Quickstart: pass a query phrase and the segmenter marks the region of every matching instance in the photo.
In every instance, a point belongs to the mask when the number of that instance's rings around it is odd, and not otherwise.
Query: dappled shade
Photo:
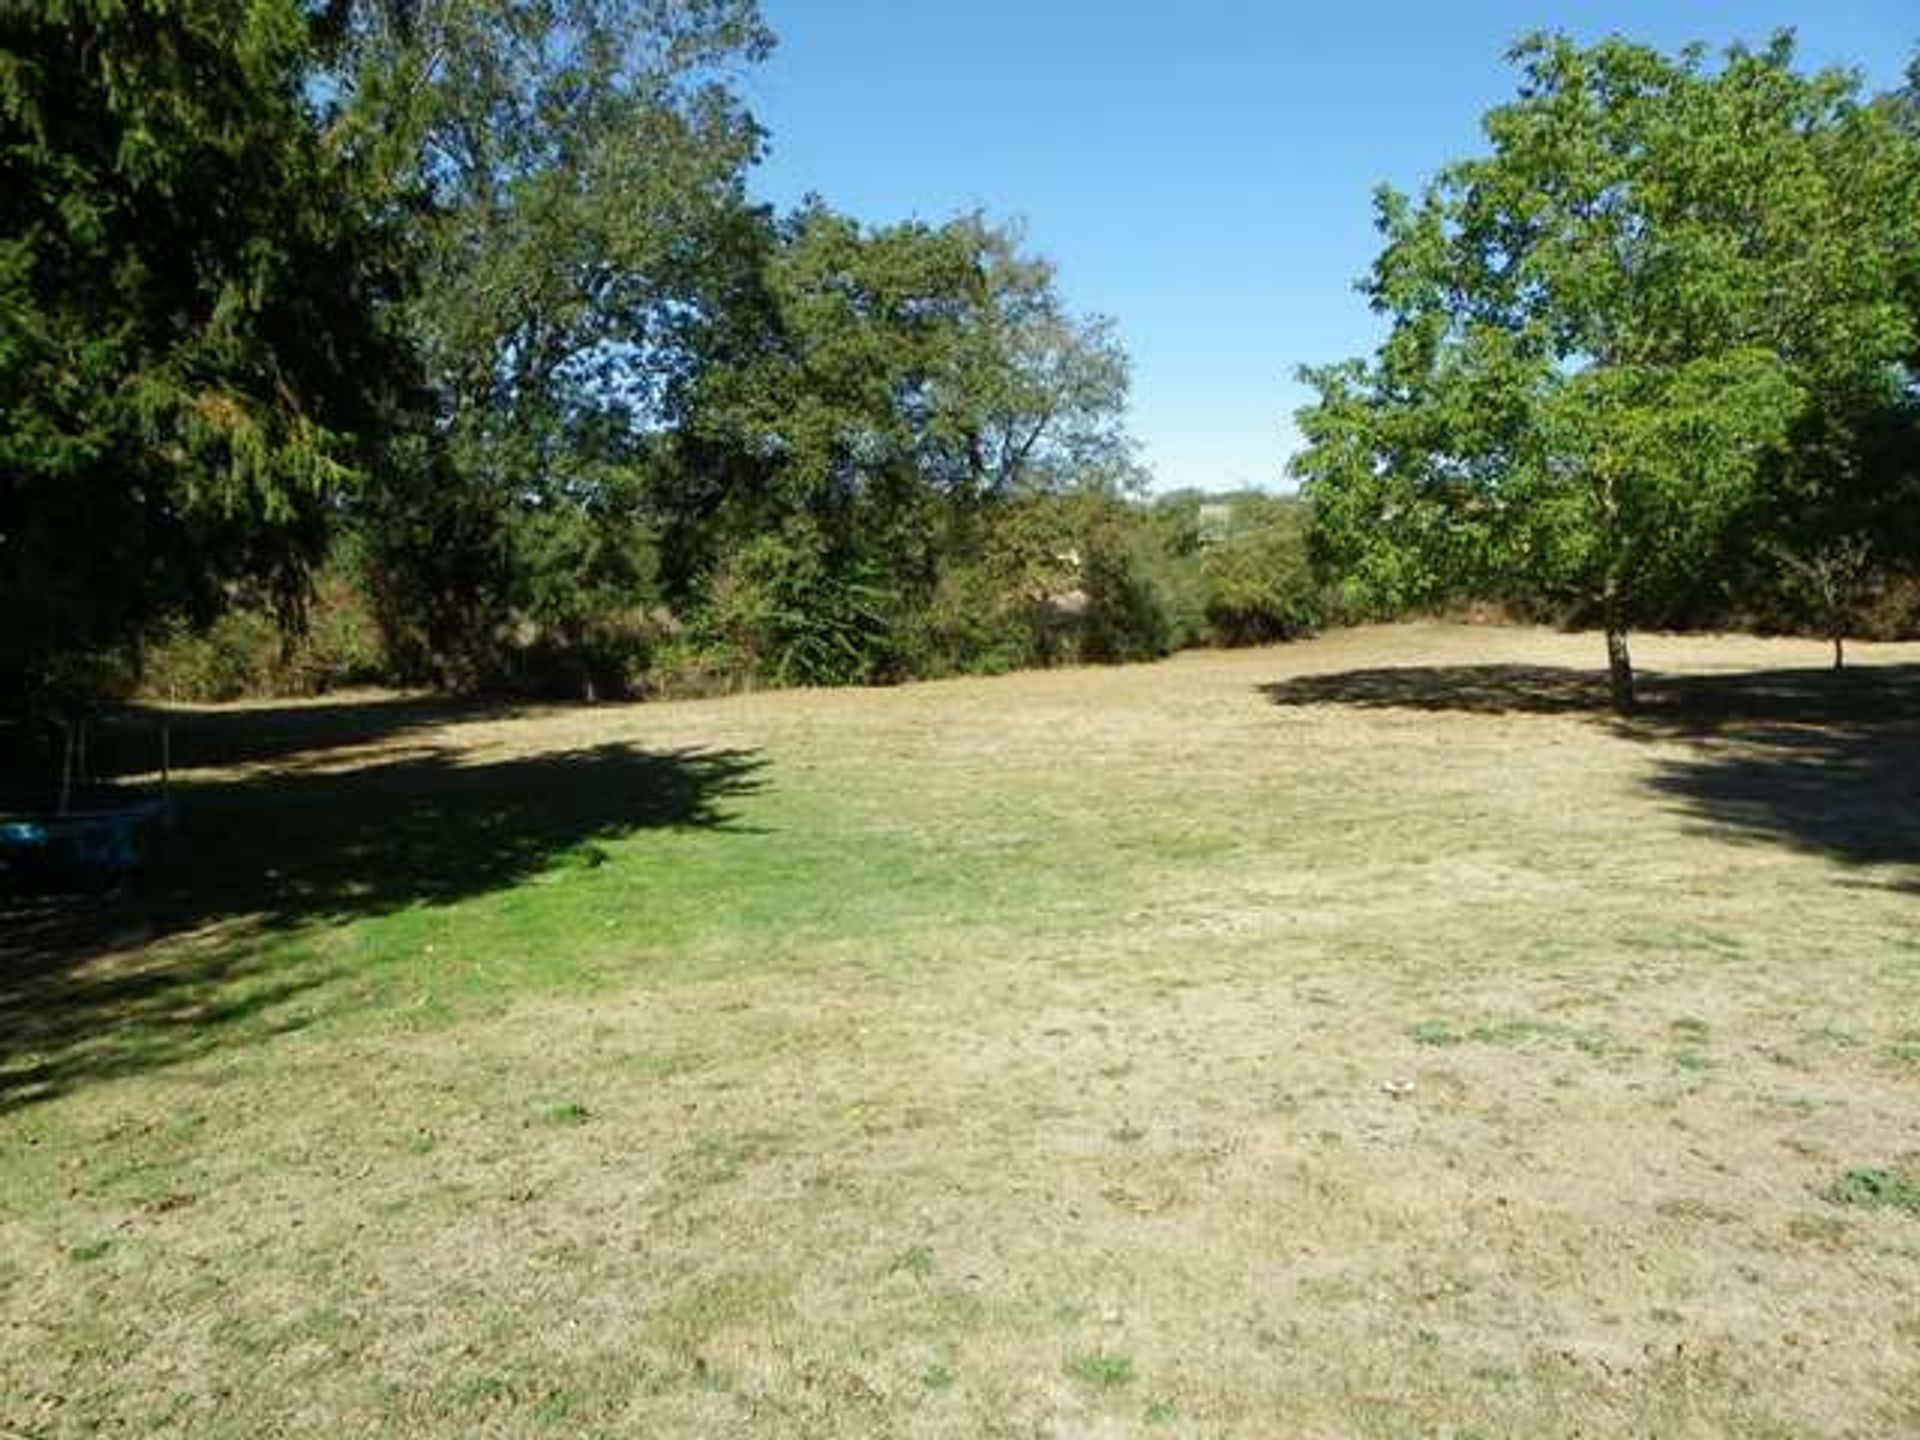
[[[1662,761],[1650,783],[1655,790],[1732,835],[1787,844],[1861,866],[1896,868],[1889,882],[1920,890],[1920,806],[1920,726],[1910,723],[1875,724],[1852,722],[1821,726],[1764,726],[1701,741],[1684,758]]]
[[[1629,721],[1610,713],[1605,673],[1562,667],[1511,665],[1385,667],[1303,676],[1260,687],[1277,706],[1319,705],[1492,715],[1589,715],[1618,735],[1634,739],[1687,739],[1685,752],[1659,761],[1648,785],[1689,814],[1729,837],[1771,841],[1869,867],[1920,868],[1920,664],[1691,674],[1642,673],[1640,711]],[[1920,889],[1920,879],[1903,872],[1892,882]]]
[[[421,902],[447,902],[511,887],[569,853],[588,853],[591,843],[645,828],[724,825],[718,801],[747,787],[759,762],[735,751],[650,751],[610,744],[474,764],[440,750],[348,770],[265,770],[242,780],[189,787],[182,797],[182,840],[149,881],[161,915],[258,914],[274,924],[376,913]]]
[[[85,1076],[125,1072],[202,1051],[223,1028],[335,977],[248,940],[318,920],[344,920],[506,890],[560,863],[596,863],[596,845],[644,829],[729,826],[725,802],[754,788],[760,760],[734,750],[643,750],[623,743],[469,763],[453,747],[426,739],[358,757],[353,748],[400,737],[438,710],[379,704],[257,710],[186,718],[182,742],[203,762],[274,757],[273,766],[176,785],[179,826],[153,869],[129,892],[112,896],[16,896],[0,902],[0,1104],[57,1092]],[[221,925],[221,943],[148,948],[154,940]],[[115,1043],[120,1029],[144,1035],[137,1050]]]
[[[1608,699],[1604,675],[1568,668],[1525,665],[1385,667],[1306,675],[1260,687],[1277,706],[1339,705],[1371,708],[1480,713],[1564,713],[1604,709]]]
[[[1817,668],[1699,674],[1638,673],[1639,705],[1633,726],[1658,732],[1670,726],[1772,721],[1820,724],[1857,720],[1873,723],[1920,717],[1920,665],[1876,665],[1839,671]],[[1330,705],[1483,714],[1609,714],[1608,679],[1602,670],[1496,663],[1492,665],[1384,667],[1305,675],[1260,687],[1263,693],[1278,706]]]

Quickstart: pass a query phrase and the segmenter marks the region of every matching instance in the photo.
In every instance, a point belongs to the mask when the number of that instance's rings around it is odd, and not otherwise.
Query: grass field
[[[0,941],[0,1436],[1075,1435],[1882,1437],[1920,1432],[1920,648],[1857,646],[1857,669],[1834,677],[1815,642],[1643,638],[1649,707],[1629,725],[1605,717],[1594,637],[1425,625],[1349,632],[1279,650],[1189,655],[1155,666],[668,705],[502,712],[397,698],[204,713],[179,722],[181,856],[134,897],[73,917],[18,908]]]

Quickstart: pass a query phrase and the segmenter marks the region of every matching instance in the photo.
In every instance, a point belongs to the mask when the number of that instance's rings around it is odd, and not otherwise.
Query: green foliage
[[[1310,553],[1310,511],[1296,499],[1251,492],[1209,496],[1188,492],[1161,497],[1133,518],[1135,555],[1153,585],[1166,618],[1171,648],[1197,644],[1229,646],[1271,643],[1300,637],[1325,625],[1335,612]]]
[[[280,627],[272,616],[257,609],[235,609],[222,613],[206,626],[196,627],[178,619],[167,624],[148,646],[142,665],[142,684],[150,695],[173,702],[216,702],[279,692],[283,650]]]
[[[437,9],[374,6],[354,12],[331,68],[342,134],[407,214],[419,281],[403,313],[432,387],[433,421],[357,515],[397,660],[410,674],[455,685],[524,683],[547,673],[571,690],[618,690],[646,647],[635,617],[651,606],[655,548],[640,502],[669,383],[692,363],[684,333],[693,315],[729,305],[720,292],[756,222],[744,196],[743,169],[757,154],[761,135],[729,87],[732,74],[771,45],[750,0],[665,5],[651,0],[485,0]]]
[[[1072,537],[1051,550],[1087,549],[1088,573],[1039,577],[1019,538],[1026,500],[1072,492],[1112,497],[1138,480],[1123,422],[1128,367],[1108,321],[1069,312],[1047,263],[980,218],[866,227],[814,201],[782,221],[749,202],[743,178],[763,139],[734,83],[772,44],[751,0],[487,0],[447,7],[219,0],[126,8],[84,3],[9,16],[0,79],[0,216],[0,460],[6,689],[50,704],[126,686],[141,638],[157,689],[184,697],[314,688],[367,671],[360,632],[316,636],[301,621],[374,617],[390,677],[415,682],[615,695],[665,674],[838,684],[1087,654],[1121,659],[1165,648],[1155,589],[1127,536]],[[344,529],[366,605],[308,604],[312,568]]]
[[[938,227],[914,223],[868,229],[814,201],[743,249],[738,290],[756,299],[710,319],[698,334],[700,361],[672,391],[679,428],[671,453],[654,472],[653,502],[663,521],[664,589],[671,600],[725,612],[697,621],[770,678],[872,679],[1012,665],[1051,651],[1047,599],[1072,580],[1038,574],[1064,546],[1065,521],[1031,504],[1052,494],[1105,492],[1133,481],[1129,444],[1122,429],[1127,366],[1104,321],[1073,318],[1057,297],[1050,265],[1022,256],[1015,236],[971,216]],[[1109,607],[1125,610],[1135,599],[1108,573]]]
[[[1224,645],[1262,644],[1298,638],[1317,629],[1327,617],[1321,587],[1310,560],[1304,512],[1296,505],[1270,508],[1263,522],[1228,536],[1202,554],[1202,569],[1206,584],[1205,616],[1214,641]]]
[[[298,624],[291,626],[269,606],[259,601],[235,604],[202,626],[177,618],[165,622],[142,646],[140,688],[149,696],[180,702],[215,702],[272,695],[315,694],[346,685],[376,683],[387,678],[380,632],[350,564],[335,560],[320,570]]]
[[[779,684],[856,684],[887,677],[891,655],[887,593],[875,574],[856,566],[837,565],[813,535],[803,531],[756,536],[739,547],[716,576],[697,623],[711,653],[736,672],[765,678]]]
[[[507,596],[515,622],[512,630],[496,639],[490,656],[501,684],[592,699],[624,696],[648,666],[661,627],[648,602],[654,596],[658,554],[633,492],[617,477],[607,477],[598,488],[571,504],[534,510],[518,518],[514,528],[513,585]]]
[[[240,585],[295,608],[325,539],[330,509],[364,471],[405,392],[404,356],[380,318],[399,276],[390,232],[371,219],[357,175],[327,143],[306,98],[305,17],[293,0],[189,0],[182,4],[75,2],[9,7],[0,23],[0,614],[0,706],[82,704],[94,687],[74,675],[114,671],[142,633],[167,616],[210,617]]]
[[[1909,60],[1904,73],[1904,83],[1895,92],[1882,98],[1882,103],[1897,126],[1916,139],[1920,139],[1920,47]]]
[[[709,320],[697,333],[702,363],[675,387],[671,404],[684,429],[677,462],[660,473],[656,500],[674,524],[685,584],[695,584],[717,549],[739,534],[803,518],[843,547],[859,535],[868,554],[893,541],[908,546],[893,567],[905,573],[924,562],[932,525],[991,501],[1075,487],[1118,487],[1133,478],[1129,443],[1122,429],[1127,367],[1106,321],[1069,316],[1056,292],[1051,266],[1019,254],[1017,236],[971,215],[937,227],[914,222],[870,229],[816,201],[766,230],[738,256],[745,269],[734,283],[754,300]]]
[[[1308,505],[1254,496],[1145,502],[1125,419],[1129,367],[1111,322],[1067,307],[1051,264],[976,213],[944,223],[865,224],[813,199],[783,218],[749,200],[745,179],[764,142],[737,81],[773,44],[752,0],[479,0],[442,7],[287,0],[60,0],[0,16],[0,709],[80,710],[132,689],[144,658],[151,689],[199,697],[320,688],[362,677],[598,695],[754,683],[851,683],[1289,639],[1328,620],[1468,594],[1607,625],[1624,671],[1626,626],[1722,614],[1735,591],[1750,614],[1844,631],[1896,623],[1920,530],[1920,134],[1914,85],[1867,102],[1850,75],[1797,73],[1787,40],[1724,57],[1532,36],[1516,48],[1522,91],[1487,117],[1488,154],[1446,168],[1418,199],[1380,193],[1383,250],[1366,287],[1390,331],[1374,357],[1307,372],[1320,397],[1301,417]],[[345,537],[350,566],[320,568]]]
[[[1044,625],[1043,603],[1009,577],[1004,566],[988,560],[956,561],[945,566],[926,605],[906,617],[907,635],[901,650],[913,662],[915,673],[932,676],[1003,673],[1039,663]]]
[[[1914,354],[1913,279],[1920,158],[1880,109],[1860,105],[1854,76],[1795,72],[1786,36],[1758,52],[1736,48],[1713,70],[1698,47],[1672,57],[1614,38],[1585,50],[1562,38],[1534,36],[1514,50],[1524,77],[1519,97],[1486,116],[1489,154],[1447,167],[1417,202],[1383,189],[1377,215],[1386,242],[1365,289],[1391,327],[1374,358],[1302,372],[1320,397],[1298,417],[1308,445],[1295,463],[1320,522],[1319,543],[1365,607],[1404,605],[1465,593],[1573,605],[1608,628],[1618,699],[1631,702],[1624,631],[1696,603],[1703,589],[1728,584],[1737,551],[1785,523],[1795,494],[1821,509],[1836,487],[1863,478],[1854,464],[1864,418],[1903,403],[1901,362]]]
[[[1140,562],[1122,518],[1109,512],[1098,516],[1082,533],[1081,588],[1086,597],[1086,607],[1079,626],[1079,653],[1082,660],[1107,663],[1153,659],[1168,653],[1171,639],[1170,624],[1160,593]]]

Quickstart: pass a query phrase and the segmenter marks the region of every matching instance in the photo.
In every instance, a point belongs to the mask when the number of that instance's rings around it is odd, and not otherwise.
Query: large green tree
[[[404,355],[381,319],[399,279],[389,234],[371,219],[353,170],[322,135],[307,92],[307,18],[293,0],[49,0],[0,10],[0,617],[0,706],[83,700],[161,616],[209,614],[243,588],[296,608],[337,500],[364,472],[406,391]]]
[[[1133,477],[1132,447],[1124,428],[1128,367],[1108,321],[1075,315],[1062,303],[1051,264],[1022,253],[1017,235],[969,215],[938,226],[913,222],[869,228],[815,200],[766,230],[741,294],[756,297],[713,317],[699,348],[702,361],[676,390],[677,446],[655,489],[671,591],[683,603],[769,592],[782,598],[765,606],[801,638],[824,631],[838,639],[801,647],[833,663],[805,668],[805,679],[859,679],[912,667],[899,648],[950,564],[977,557],[998,508],[1018,497],[1078,487],[1117,488]],[[793,647],[777,632],[769,644],[782,654]]]
[[[1866,416],[1899,399],[1915,338],[1904,291],[1914,262],[1915,156],[1883,108],[1862,103],[1856,76],[1796,72],[1787,35],[1756,51],[1734,47],[1716,67],[1698,46],[1672,57],[1616,38],[1585,49],[1561,37],[1532,36],[1513,51],[1522,76],[1518,98],[1487,114],[1488,154],[1447,167],[1417,201],[1382,190],[1377,212],[1386,244],[1364,288],[1390,329],[1373,358],[1303,372],[1320,397],[1298,417],[1307,445],[1296,461],[1329,552],[1371,599],[1404,604],[1457,590],[1515,595],[1567,605],[1605,628],[1614,703],[1634,703],[1628,629],[1672,613],[1731,571],[1733,553],[1798,507],[1829,505],[1838,491],[1874,481],[1854,463]]]
[[[683,333],[701,314],[730,304],[723,287],[758,224],[742,183],[762,136],[740,104],[733,81],[772,44],[751,0],[445,0],[445,4],[343,6],[329,83],[343,145],[366,157],[412,239],[418,284],[405,316],[431,385],[433,418],[361,517],[390,628],[423,669],[443,679],[482,680],[498,672],[510,628],[578,644],[608,612],[645,596],[650,562],[641,486],[664,420],[663,393],[691,361]]]

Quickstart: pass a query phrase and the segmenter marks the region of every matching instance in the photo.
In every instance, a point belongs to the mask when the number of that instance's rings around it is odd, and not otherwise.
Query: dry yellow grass
[[[1899,1181],[1920,1178],[1920,873],[1914,647],[1859,647],[1860,674],[1827,678],[1812,642],[1645,638],[1650,713],[1624,727],[1587,708],[1600,683],[1593,637],[1419,624],[1344,633],[1288,648],[868,692],[777,693],[690,704],[499,713],[388,705],[215,717],[185,798],[200,855],[245,875],[141,917],[147,942],[27,965],[0,1075],[0,1435],[674,1435],[1884,1436],[1920,1432],[1920,1221]]]

